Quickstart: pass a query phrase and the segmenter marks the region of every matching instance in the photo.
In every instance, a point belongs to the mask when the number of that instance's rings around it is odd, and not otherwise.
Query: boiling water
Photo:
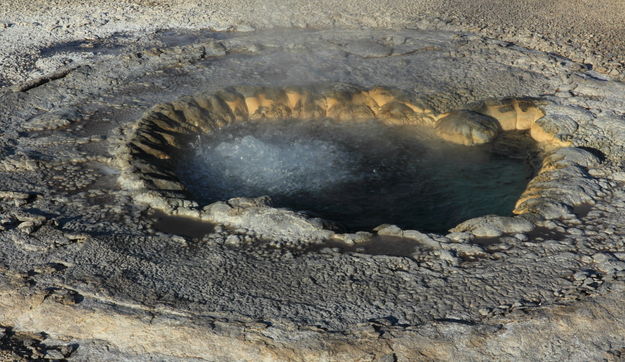
[[[488,214],[510,215],[517,199],[532,175],[532,168],[528,162],[534,147],[528,136],[505,137],[490,145],[474,147],[452,145],[429,135],[427,130],[415,127],[387,127],[375,122],[338,124],[328,121],[249,123],[227,127],[212,135],[202,136],[190,144],[190,150],[179,156],[178,175],[194,198],[205,204],[234,197],[270,196],[275,207],[286,207],[336,222],[345,231],[367,230],[384,223],[392,223],[404,228],[441,233],[467,219]]]

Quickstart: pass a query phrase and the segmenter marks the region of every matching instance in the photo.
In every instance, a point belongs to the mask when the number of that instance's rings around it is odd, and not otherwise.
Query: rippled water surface
[[[530,138],[519,134],[509,134],[491,145],[475,147],[453,145],[430,136],[427,130],[415,127],[387,127],[374,122],[339,124],[328,121],[249,123],[228,127],[215,134],[199,137],[178,160],[178,175],[196,199],[205,204],[234,197],[253,197],[269,195],[275,207],[286,207],[336,222],[344,231],[367,230],[384,223],[392,223],[404,228],[435,232],[443,232],[464,220],[487,214],[510,215],[516,201],[532,175],[532,168],[528,161],[535,151]]]

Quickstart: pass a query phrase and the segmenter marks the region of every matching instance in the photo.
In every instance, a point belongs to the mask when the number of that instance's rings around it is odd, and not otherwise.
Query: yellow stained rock
[[[171,119],[180,124],[187,124],[185,118],[184,113],[176,109],[177,104],[174,102],[170,104],[162,107],[161,106],[160,112],[167,117]]]
[[[291,109],[287,105],[275,102],[272,105],[267,107],[263,106],[260,107],[251,118],[254,119],[286,119],[291,118]]]
[[[287,99],[288,99],[288,107],[290,107],[292,111],[293,110],[294,110],[300,106],[301,106],[302,102],[304,102],[307,97],[307,95],[302,91],[298,89],[291,88],[287,88],[285,91]]]
[[[278,89],[279,90],[266,88],[256,89],[244,90],[244,99],[249,116],[252,119],[288,118],[292,116],[289,98],[288,94],[284,90]]]
[[[436,126],[436,133],[442,138],[451,142],[464,145],[475,145],[488,143],[498,135],[501,129],[496,119],[476,112],[468,111],[453,111],[448,114],[439,120]]]
[[[303,105],[297,110],[297,116],[302,119],[318,119],[326,117],[326,111],[315,102],[311,102]]]
[[[229,106],[220,98],[215,95],[203,97],[196,97],[195,100],[198,105],[202,108],[206,110],[210,116],[211,121],[218,123],[225,124],[235,120],[235,116]]]
[[[389,89],[380,87],[376,87],[368,91],[367,93],[376,103],[381,109],[385,104],[390,102],[396,100],[396,96]]]
[[[566,142],[559,139],[554,135],[548,132],[538,123],[534,122],[530,129],[530,135],[536,142],[541,143],[551,148],[555,148],[564,147],[570,146],[570,142]]]
[[[169,159],[172,157],[166,152],[165,152],[159,148],[150,145],[146,142],[142,142],[139,138],[136,142],[133,142],[133,145],[144,153],[148,155],[150,155],[159,159]]]
[[[485,102],[482,108],[480,108],[478,112],[496,119],[499,123],[502,129],[506,131],[516,130],[517,122],[517,116],[515,108],[512,104],[507,102],[503,104],[499,103]]]
[[[195,127],[204,128],[205,125],[209,116],[207,111],[199,106],[195,101],[191,99],[183,105],[178,105],[178,111],[182,112],[187,120],[187,122]]]
[[[432,113],[432,111],[423,107],[418,106],[410,102],[402,102],[402,104],[403,104],[411,109],[416,113],[420,114],[421,113]]]
[[[419,120],[417,114],[414,110],[403,103],[393,101],[385,104],[381,109],[377,115],[383,121],[388,124],[401,125],[413,125],[419,123]]]
[[[470,111],[460,110],[438,115],[418,100],[410,100],[397,90],[379,87],[368,90],[349,85],[335,85],[330,88],[322,87],[296,87],[278,88],[243,86],[228,88],[211,95],[188,97],[154,108],[152,113],[146,115],[144,129],[161,129],[172,134],[158,134],[164,143],[175,144],[176,133],[208,132],[221,127],[233,121],[242,121],[250,119],[319,119],[327,117],[340,121],[358,121],[376,118],[388,125],[417,125],[431,127],[439,137],[458,144],[469,145],[488,143],[503,130],[529,130],[532,137],[545,148],[559,147],[569,145],[543,129],[538,121],[546,114],[530,99],[510,99],[486,101],[476,106]]]
[[[357,121],[370,120],[375,118],[375,116],[371,109],[365,105],[353,104],[348,103],[346,104],[337,104],[329,110],[328,109],[327,116],[340,121]]]
[[[172,145],[175,147],[179,146],[179,144],[176,136],[164,131],[158,131],[154,133],[156,134],[163,138],[166,144]]]
[[[517,116],[516,130],[526,130],[530,129],[532,125],[538,120],[544,117],[545,113],[531,101],[523,100],[513,100],[513,105],[515,109]]]
[[[215,94],[221,100],[225,110],[227,109],[234,118],[233,120],[243,120],[247,119],[248,115],[247,107],[245,105],[244,99],[242,95],[233,89],[226,89]]]
[[[352,97],[352,103],[359,105],[363,105],[370,109],[375,115],[379,111],[380,107],[376,101],[365,91],[357,91]]]

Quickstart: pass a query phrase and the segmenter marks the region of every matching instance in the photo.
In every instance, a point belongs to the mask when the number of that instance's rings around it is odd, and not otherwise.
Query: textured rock
[[[540,360],[578,360],[617,359],[623,354],[623,246],[625,194],[619,184],[624,153],[623,86],[569,60],[470,34],[405,30],[351,29],[338,32],[318,30],[247,33],[163,32],[144,40],[138,35],[90,42],[104,53],[91,57],[88,65],[0,92],[0,178],[3,192],[0,202],[0,326],[13,328],[0,339],[25,358],[70,357],[80,360],[298,359],[307,360],[521,359]],[[518,217],[481,218],[467,223],[482,236],[500,232],[503,236],[476,238],[472,231],[440,235],[390,228],[386,237],[372,233],[341,235],[303,246],[295,242],[305,236],[262,239],[252,229],[283,229],[283,221],[317,236],[326,232],[318,220],[271,214],[263,200],[224,200],[204,210],[174,187],[171,179],[148,185],[131,174],[162,172],[160,165],[134,158],[131,172],[121,172],[132,162],[129,154],[121,151],[136,134],[140,152],[164,163],[172,160],[160,142],[175,145],[176,137],[210,130],[246,116],[254,121],[291,114],[320,117],[331,111],[339,118],[354,112],[365,118],[368,109],[383,118],[435,127],[438,115],[469,108],[488,100],[516,100],[522,115],[524,97],[541,98],[545,133],[571,144],[569,149],[544,147],[544,170],[531,181]],[[207,224],[198,220],[207,212],[250,221],[251,229]],[[332,90],[332,97],[316,98],[314,84],[358,84]],[[495,120],[515,119],[515,126],[525,129],[534,117],[503,112]],[[138,120],[156,104],[168,105],[151,111],[153,128],[140,135]],[[240,83],[285,90],[243,93]],[[86,48],[65,43],[64,57],[83,52]],[[52,117],[27,131],[25,125],[48,112]],[[60,61],[58,56],[43,52],[40,64]],[[75,114],[70,123],[52,121],[57,116]],[[352,95],[351,107],[336,107]],[[191,233],[199,221],[204,230],[197,234]]]
[[[478,237],[498,237],[505,233],[511,234],[524,233],[530,232],[534,229],[534,225],[528,220],[518,217],[509,217],[495,216],[493,215],[467,220],[451,230],[454,232],[469,232]]]
[[[467,145],[473,145],[489,143],[502,131],[496,119],[475,112],[465,111],[457,111],[449,114],[440,119],[437,124],[436,129],[438,135],[445,139],[455,143]]]

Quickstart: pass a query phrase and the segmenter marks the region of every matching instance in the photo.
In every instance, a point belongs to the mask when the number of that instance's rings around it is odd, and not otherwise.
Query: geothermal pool
[[[178,157],[177,174],[193,198],[204,204],[235,197],[256,197],[266,195],[271,197],[273,206],[292,209],[333,222],[340,231],[369,230],[385,223],[395,224],[402,228],[433,232],[444,232],[466,219],[490,214],[511,215],[516,201],[533,175],[537,151],[534,142],[523,133],[507,132],[490,144],[479,146],[461,146],[442,141],[422,127],[389,127],[376,122],[295,121],[291,120],[230,125],[212,134],[199,136]]]

